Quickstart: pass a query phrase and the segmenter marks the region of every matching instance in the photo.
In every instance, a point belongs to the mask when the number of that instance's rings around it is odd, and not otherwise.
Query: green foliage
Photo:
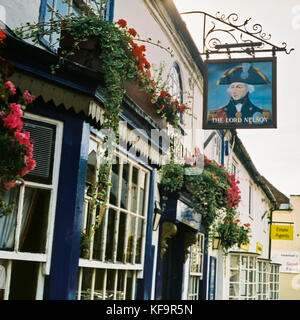
[[[209,235],[210,241],[217,232],[221,237],[223,250],[226,252],[235,245],[247,244],[249,240],[250,225],[247,224],[243,226],[239,225],[236,209],[240,200],[239,190],[237,186],[239,182],[235,181],[235,177],[227,172],[224,167],[204,157],[204,164],[202,172],[196,165],[199,161],[199,154],[191,159],[186,159],[186,163],[182,164],[171,162],[162,166],[160,173],[160,186],[163,192],[188,192],[195,211],[202,215],[202,221],[210,231]],[[162,200],[167,200],[166,194]],[[190,169],[194,170],[192,175]]]
[[[224,253],[227,254],[229,249],[236,245],[239,247],[242,245],[247,245],[249,242],[250,224],[246,224],[242,225],[235,210],[230,208],[225,215],[221,216],[212,228],[211,231],[212,237],[217,233],[221,240],[221,245]]]

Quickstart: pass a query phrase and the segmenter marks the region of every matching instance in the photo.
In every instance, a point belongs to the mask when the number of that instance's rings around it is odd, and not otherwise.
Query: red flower
[[[141,45],[140,48],[141,52],[147,51],[146,50],[146,49],[145,45]]]
[[[7,37],[5,33],[4,34],[3,30],[0,30],[0,40],[1,42]]]
[[[123,19],[119,19],[117,23],[123,28],[125,28],[127,25],[127,21]]]
[[[247,223],[243,225],[247,228],[250,227],[250,223]]]
[[[234,220],[238,223],[241,221],[238,219]]]
[[[129,28],[128,32],[134,37],[138,34],[137,33],[135,29],[133,28]]]
[[[167,96],[167,92],[165,91],[161,91],[160,93],[160,97],[163,98],[165,98]]]

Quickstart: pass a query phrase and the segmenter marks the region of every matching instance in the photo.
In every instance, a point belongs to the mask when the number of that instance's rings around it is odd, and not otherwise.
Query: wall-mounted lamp
[[[221,246],[221,238],[219,234],[217,232],[214,236],[213,243],[213,249],[219,249]]]
[[[153,221],[153,230],[156,231],[159,225],[162,214],[162,211],[160,206],[160,202],[156,201],[155,202],[154,214]]]

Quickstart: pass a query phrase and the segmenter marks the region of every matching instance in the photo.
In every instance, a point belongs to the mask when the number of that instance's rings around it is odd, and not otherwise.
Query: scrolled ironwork
[[[271,34],[264,32],[261,24],[257,23],[251,25],[252,18],[249,18],[241,22],[237,13],[232,13],[228,15],[222,14],[219,10],[214,16],[202,11],[193,11],[189,12],[184,12],[180,14],[192,14],[196,13],[204,15],[203,32],[202,46],[203,52],[200,54],[207,54],[229,53],[229,50],[216,49],[215,45],[226,44],[236,44],[241,42],[244,43],[254,43],[259,40],[262,43],[258,49],[249,49],[240,48],[240,50],[234,49],[233,53],[244,53],[252,55],[256,52],[272,52],[274,56],[276,51],[283,51],[289,54],[295,49],[293,48],[287,51],[287,45],[284,41],[281,46],[276,46],[269,41],[271,38]],[[207,27],[208,21],[213,26]]]

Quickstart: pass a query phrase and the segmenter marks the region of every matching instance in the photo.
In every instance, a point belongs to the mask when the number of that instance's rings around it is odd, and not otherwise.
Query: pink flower
[[[14,130],[19,131],[21,130],[23,126],[23,121],[19,118],[21,117],[17,116],[12,112],[10,112],[8,116],[5,118],[3,118],[4,126],[8,128],[9,129],[16,129]]]
[[[30,133],[28,132],[15,132],[15,135],[18,140],[20,145],[29,145],[30,143]]]
[[[16,183],[16,182],[12,180],[12,181],[5,183],[3,183],[3,185],[6,190],[8,190],[14,187]]]
[[[23,95],[24,98],[26,102],[26,104],[28,104],[32,103],[35,99],[36,97],[28,92],[28,90],[26,90]]]
[[[23,112],[20,104],[12,103],[10,105],[10,110],[17,116],[21,117],[23,114]]]
[[[5,84],[5,88],[9,90],[11,94],[15,94],[16,93],[16,89],[14,84],[10,81],[6,81]]]

